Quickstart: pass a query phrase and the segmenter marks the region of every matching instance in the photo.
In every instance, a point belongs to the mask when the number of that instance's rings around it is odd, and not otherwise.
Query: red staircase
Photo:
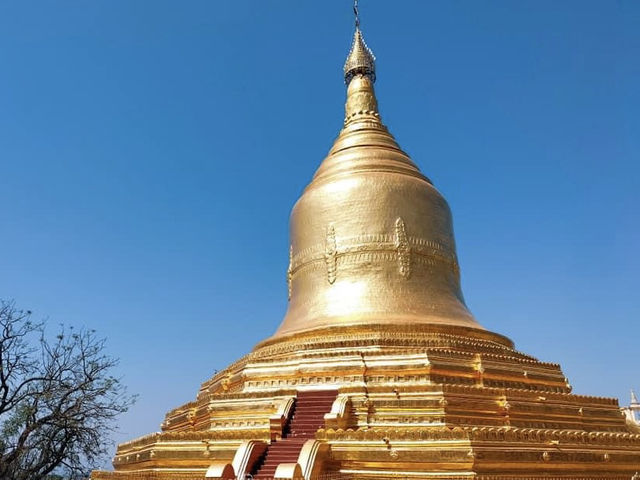
[[[273,478],[278,465],[282,463],[297,463],[298,457],[304,443],[309,439],[315,438],[316,431],[324,426],[324,415],[330,411],[333,403],[337,396],[337,391],[311,391],[307,392],[299,392],[296,399],[289,422],[283,433],[283,438],[270,444],[262,459],[256,464],[252,473],[254,480],[265,480]]]

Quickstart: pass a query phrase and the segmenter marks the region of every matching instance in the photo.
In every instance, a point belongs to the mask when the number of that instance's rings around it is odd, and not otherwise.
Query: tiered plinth
[[[595,480],[600,479],[629,480],[640,467],[640,436],[627,425],[616,400],[574,395],[558,364],[544,363],[514,350],[509,339],[485,331],[450,327],[408,327],[369,326],[318,331],[264,342],[250,354],[203,384],[195,401],[168,413],[161,432],[119,446],[114,461],[115,472],[94,472],[92,479],[122,480],[203,479],[209,466],[223,462],[231,464],[247,440],[268,443],[282,437],[298,391],[334,390],[339,393],[315,438],[328,447],[307,466],[307,476],[326,474],[355,479],[414,478],[506,480],[527,479]]]

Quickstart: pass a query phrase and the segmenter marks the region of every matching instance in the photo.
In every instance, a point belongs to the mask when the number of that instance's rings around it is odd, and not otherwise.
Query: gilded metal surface
[[[299,464],[295,463],[281,463],[277,468],[274,476],[274,480],[306,480],[302,474],[302,470]]]
[[[351,48],[345,63],[344,68],[345,82],[348,84],[355,75],[365,75],[375,82],[375,56],[364,40],[360,27],[356,27]]]
[[[446,202],[398,145],[380,121],[371,74],[357,69],[370,60],[352,51],[345,126],[291,214],[291,244],[287,279],[291,304],[277,334],[256,346],[254,350],[202,384],[196,399],[167,413],[161,431],[119,445],[113,463],[115,472],[92,472],[93,480],[202,480],[208,471],[218,479],[251,471],[260,448],[282,436],[299,391],[325,389],[339,392],[321,428],[300,452],[297,464],[281,463],[277,472],[284,477],[313,480],[328,472],[334,480],[404,479],[478,480],[640,480],[640,428],[624,416],[615,399],[575,395],[558,364],[542,362],[516,350],[509,339],[481,328],[465,307],[462,296],[450,213]]]
[[[397,144],[380,119],[371,78],[357,74],[349,84],[346,106],[346,123],[328,156],[321,164],[312,181],[294,207],[290,225],[292,258],[289,272],[290,298],[289,309],[275,337],[335,325],[359,325],[373,323],[400,324],[441,324],[481,328],[466,308],[460,287],[458,266],[450,210],[444,199]]]

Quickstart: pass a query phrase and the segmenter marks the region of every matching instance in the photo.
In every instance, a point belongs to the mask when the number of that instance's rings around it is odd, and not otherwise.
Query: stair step
[[[332,403],[335,399],[335,397],[303,397],[297,396],[298,400],[303,401],[307,404],[314,403]]]
[[[305,442],[309,439],[313,439],[318,429],[323,428],[325,424],[324,419],[325,414],[329,412],[338,393],[336,390],[324,390],[320,391],[299,392],[284,434],[284,438],[274,442],[269,446],[264,457],[259,465],[255,470],[254,479],[259,480],[272,480],[278,466],[282,463],[295,463]]]
[[[315,395],[311,396],[311,395],[304,396],[299,394],[297,397],[298,399],[308,401],[322,401],[327,402],[332,401],[337,397],[334,395],[329,395],[331,396],[323,395]]]
[[[323,396],[328,395],[333,396],[337,396],[337,390],[332,390],[326,389],[328,390],[312,390],[302,391],[298,392],[298,397],[317,396]]]
[[[331,398],[322,399],[308,398],[298,398],[298,406],[302,405],[307,406],[330,405],[332,405],[335,400],[333,397]]]

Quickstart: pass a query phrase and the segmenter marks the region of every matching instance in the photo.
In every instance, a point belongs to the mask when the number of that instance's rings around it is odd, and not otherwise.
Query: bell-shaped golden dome
[[[358,29],[345,68],[345,76],[348,86],[344,126],[329,153],[293,209],[290,221],[290,263],[288,271],[289,301],[288,311],[273,339],[316,329],[343,326],[418,325],[422,331],[426,325],[465,327],[482,329],[465,306],[462,293],[450,210],[445,200],[396,142],[381,121],[374,91],[375,71],[372,54]]]

